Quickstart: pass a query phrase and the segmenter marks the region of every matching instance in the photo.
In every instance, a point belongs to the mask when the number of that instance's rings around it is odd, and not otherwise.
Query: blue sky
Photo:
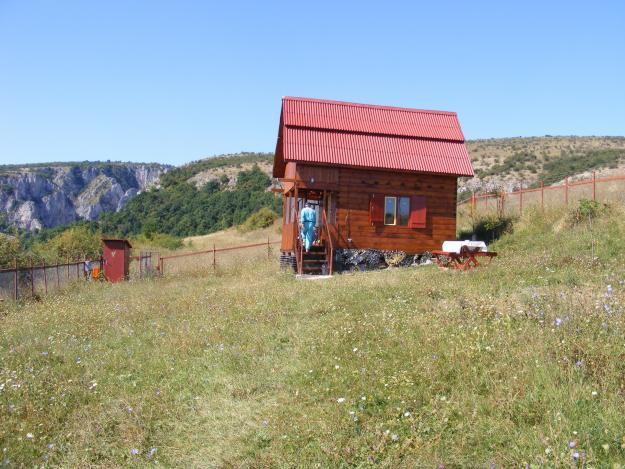
[[[281,96],[290,95],[399,106],[457,111],[467,139],[543,135],[625,135],[625,3],[621,1],[426,2],[360,1],[277,2],[118,0],[94,1],[0,0],[0,163],[87,160],[153,161],[178,164],[216,154],[243,151],[274,151]]]

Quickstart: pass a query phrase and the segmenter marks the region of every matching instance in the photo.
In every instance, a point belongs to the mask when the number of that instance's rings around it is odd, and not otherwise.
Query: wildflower
[[[391,437],[392,441],[397,441],[399,440],[399,436],[396,434],[392,434]]]
[[[150,459],[156,454],[157,450],[157,448],[156,447],[152,447],[147,454],[147,458]]]
[[[554,324],[557,328],[558,327],[562,324],[562,319],[560,318],[556,318],[554,322]]]
[[[128,413],[132,413],[133,412],[133,408],[129,406],[126,408],[126,409]]]
[[[46,357],[44,356],[48,356],[48,352],[47,351],[44,351],[40,352],[40,355]]]
[[[342,397],[337,399],[337,403],[342,404],[340,403],[344,403],[346,399]]]
[[[131,454],[133,455],[137,455],[140,454],[140,450],[136,448],[132,448],[131,450]]]
[[[596,391],[592,391],[591,395],[594,397],[598,395],[598,392]]]
[[[576,447],[576,442],[574,441],[570,441],[569,444],[569,448],[571,448],[571,449]]]
[[[610,313],[611,311],[610,305],[606,303],[605,302],[603,306],[606,313]]]
[[[580,455],[579,452],[575,451],[577,452],[574,452],[572,456],[575,460],[579,459]]]
[[[339,365],[335,365],[335,369],[339,370],[338,369],[341,367]]]
[[[225,348],[225,347],[223,343],[221,343],[220,345],[219,343],[218,350],[221,352],[223,352]]]
[[[79,357],[77,357],[76,362],[76,364],[80,364],[81,362],[81,358]]]
[[[575,364],[577,367],[581,367],[583,365],[583,361],[582,360],[578,360]]]
[[[404,413],[404,417],[410,417],[411,415],[412,414],[408,411],[407,411]]]
[[[33,434],[29,432],[29,433],[26,434],[26,438],[29,439],[33,439],[34,437],[34,435]]]
[[[611,295],[613,292],[613,287],[611,285],[607,285],[607,295]]]
[[[353,351],[354,353],[358,351],[358,348],[356,347],[352,349],[354,350]]]
[[[53,443],[49,443],[47,446],[48,449],[53,449],[55,445]]]

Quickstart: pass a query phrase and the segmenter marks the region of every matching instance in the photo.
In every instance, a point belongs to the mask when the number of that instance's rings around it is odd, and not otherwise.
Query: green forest
[[[183,180],[172,182],[161,188],[148,191],[140,194],[129,202],[124,209],[116,213],[106,213],[100,220],[101,231],[107,235],[128,236],[143,234],[149,236],[155,233],[164,233],[180,237],[204,234],[220,230],[243,223],[250,215],[263,207],[267,207],[280,214],[282,207],[281,200],[267,189],[271,184],[271,179],[255,165],[252,169],[239,172],[235,187],[228,187],[227,183],[219,181],[212,181],[199,188]]]

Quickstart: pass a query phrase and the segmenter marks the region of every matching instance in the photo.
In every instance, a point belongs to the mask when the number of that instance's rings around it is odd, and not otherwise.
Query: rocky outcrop
[[[169,166],[155,164],[89,163],[83,163],[75,165],[31,166],[20,167],[12,166],[0,167],[0,210],[3,215],[0,220],[0,230],[13,226],[30,231],[70,223],[79,219],[97,220],[102,213],[118,211],[126,205],[128,201],[142,191],[159,184],[161,174],[169,170]]]

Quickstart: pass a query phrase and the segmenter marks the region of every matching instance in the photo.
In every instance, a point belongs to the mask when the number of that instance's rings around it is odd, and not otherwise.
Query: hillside
[[[238,224],[253,210],[267,206],[279,212],[281,208],[275,196],[254,194],[252,203],[240,194],[238,182],[239,175],[257,171],[266,175],[261,192],[271,186],[272,153],[243,153],[213,156],[174,168],[155,165],[115,163],[78,163],[72,166],[62,163],[48,165],[0,166],[0,205],[5,211],[4,218],[0,217],[0,230],[6,230],[13,225],[29,230],[67,224],[79,219],[92,220],[102,219],[101,225],[111,234],[125,235],[158,231],[179,236],[199,235]],[[599,176],[625,172],[625,137],[545,137],[493,139],[468,141],[467,145],[476,173],[476,178],[460,181],[459,191],[487,192],[533,186],[542,181],[547,185],[561,182],[565,176],[587,177],[596,170]],[[143,190],[143,195],[126,209],[127,202]],[[149,187],[158,187],[163,190],[145,191]]]
[[[625,137],[588,137],[566,136],[537,137],[472,140],[466,143],[477,177],[460,185],[478,191],[490,191],[499,188],[510,190],[522,187],[528,187],[542,181],[547,185],[559,182],[568,176],[576,176],[580,178],[588,178],[593,170],[597,170],[598,175],[624,174],[625,170]]]
[[[432,266],[343,275],[319,283],[302,282],[277,270],[277,263],[248,258],[214,276],[210,267],[197,274],[114,285],[90,283],[68,293],[21,305],[3,305],[0,333],[0,445],[3,459],[13,466],[111,467],[159,464],[168,467],[369,467],[526,467],[611,467],[625,460],[623,338],[625,331],[622,242],[625,234],[624,214],[616,210],[590,224],[571,225],[566,214],[554,213],[525,219],[493,246],[501,255],[489,266],[470,273],[442,271]]]
[[[0,165],[0,232],[16,227],[23,230],[33,231],[71,223],[80,220],[97,220],[102,213],[121,210],[126,203],[140,192],[158,184],[159,177],[170,168],[164,165],[111,162],[84,162],[80,163],[59,163],[24,165]]]

